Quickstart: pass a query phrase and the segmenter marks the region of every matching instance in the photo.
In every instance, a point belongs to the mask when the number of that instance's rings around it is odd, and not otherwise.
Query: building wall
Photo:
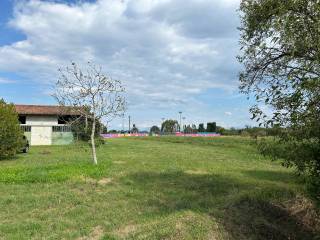
[[[70,144],[72,143],[74,139],[73,134],[72,132],[53,132],[52,135],[52,145],[65,145]]]
[[[63,145],[72,143],[74,139],[72,132],[53,132],[52,127],[55,126],[65,126],[58,124],[58,116],[43,116],[37,115],[39,116],[26,116],[26,124],[22,124],[27,126],[31,126],[31,132],[24,132],[24,136],[25,135],[29,141],[30,145]]]
[[[26,116],[26,125],[45,125],[49,126],[58,125],[58,117],[56,116]]]
[[[52,127],[50,126],[32,126],[31,131],[31,145],[51,145],[52,143]]]

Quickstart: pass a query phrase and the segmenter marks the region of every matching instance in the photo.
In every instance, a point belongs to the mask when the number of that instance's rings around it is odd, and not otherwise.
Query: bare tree
[[[66,106],[73,107],[73,111],[76,111],[79,118],[85,119],[87,124],[89,119],[91,119],[92,126],[91,131],[91,142],[93,163],[97,165],[97,160],[95,144],[95,130],[97,121],[111,121],[115,116],[120,116],[124,113],[126,104],[124,94],[123,96],[125,90],[121,82],[121,81],[113,79],[102,72],[102,68],[88,62],[86,69],[81,69],[76,63],[72,62],[71,66],[68,66],[59,70],[60,74],[60,78],[56,83],[55,90],[53,95],[58,102],[60,106],[64,106],[60,109],[65,109]]]

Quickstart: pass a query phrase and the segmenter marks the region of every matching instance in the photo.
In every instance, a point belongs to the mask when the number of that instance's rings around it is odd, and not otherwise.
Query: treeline
[[[218,133],[222,135],[229,136],[240,136],[257,138],[258,137],[271,136],[275,136],[279,134],[282,130],[279,126],[275,126],[271,128],[253,127],[247,126],[243,128],[225,128],[217,125],[216,122],[209,122],[205,125],[203,122],[198,125],[194,124],[183,125],[182,129],[180,129],[180,126],[177,120],[173,120],[169,119],[170,120],[165,120],[162,124],[160,128],[155,125],[150,128],[150,134],[172,134],[176,132],[182,132],[188,134],[205,133],[203,132],[212,133]]]
[[[231,136],[235,136],[254,137],[252,138],[271,136],[276,136],[283,131],[285,131],[285,129],[283,129],[277,126],[267,128],[259,127],[253,127],[247,126],[244,128],[235,128],[231,127],[230,129],[219,127],[217,127],[217,132],[221,134],[222,135]]]

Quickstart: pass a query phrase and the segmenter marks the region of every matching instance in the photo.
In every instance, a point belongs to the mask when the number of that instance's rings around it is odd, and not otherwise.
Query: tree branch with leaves
[[[240,42],[242,54],[238,57],[243,66],[243,70],[240,74],[240,91],[250,96],[254,95],[257,103],[250,109],[254,117],[259,123],[268,126],[276,125],[283,129],[276,144],[272,145],[273,149],[269,148],[268,143],[262,146],[264,152],[272,153],[275,157],[283,159],[286,166],[295,166],[300,173],[304,173],[311,177],[313,184],[318,186],[318,198],[320,199],[320,95],[320,0],[288,0],[284,1],[274,0],[242,0],[240,8],[241,16],[241,38]],[[261,109],[261,105],[266,105],[273,111],[271,116]]]

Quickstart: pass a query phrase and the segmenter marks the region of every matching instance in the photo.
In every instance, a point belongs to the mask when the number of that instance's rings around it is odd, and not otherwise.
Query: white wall
[[[58,125],[58,117],[56,116],[26,116],[26,125],[36,125],[49,126]]]
[[[52,143],[52,127],[50,126],[32,126],[31,135],[31,145],[51,145]]]

